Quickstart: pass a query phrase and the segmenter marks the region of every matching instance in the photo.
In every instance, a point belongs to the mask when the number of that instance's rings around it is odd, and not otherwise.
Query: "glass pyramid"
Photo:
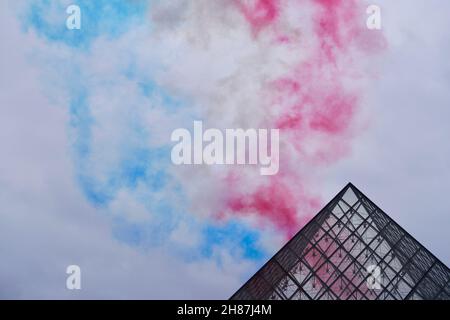
[[[374,300],[387,300],[422,299],[431,300],[450,299],[450,269],[440,261],[354,186],[350,183],[230,298],[234,300]]]

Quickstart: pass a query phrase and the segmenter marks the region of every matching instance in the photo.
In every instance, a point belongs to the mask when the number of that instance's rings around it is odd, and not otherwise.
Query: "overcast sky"
[[[0,151],[0,298],[228,298],[284,241],[275,228],[255,229],[255,224],[246,220],[219,225],[207,222],[208,210],[219,200],[215,198],[216,188],[206,176],[195,176],[196,172],[178,172],[183,186],[195,183],[196,187],[185,194],[167,194],[173,184],[161,175],[161,166],[149,168],[154,184],[117,188],[109,168],[115,168],[116,153],[127,154],[129,150],[115,144],[125,131],[127,144],[139,149],[141,136],[124,123],[130,116],[127,108],[121,109],[124,102],[139,106],[145,97],[134,92],[125,78],[116,85],[102,87],[110,77],[118,77],[121,61],[126,58],[124,47],[136,45],[137,63],[145,64],[151,72],[161,72],[151,63],[155,59],[172,59],[170,48],[175,43],[163,42],[168,56],[139,46],[142,30],[138,28],[132,33],[112,41],[106,36],[93,43],[93,49],[82,58],[77,58],[64,42],[51,37],[43,40],[39,33],[24,26],[24,5],[18,5],[12,0],[0,2]],[[376,71],[367,86],[363,103],[362,129],[351,142],[351,151],[316,175],[307,175],[308,180],[321,179],[313,186],[323,205],[350,180],[420,242],[446,264],[450,265],[450,205],[448,194],[450,190],[450,61],[450,22],[448,15],[450,4],[442,0],[424,1],[382,0],[374,2],[382,7],[382,31],[387,41],[387,48],[370,62]],[[50,71],[74,69],[85,66],[78,72],[91,82],[93,99],[101,106],[91,115],[106,130],[97,135],[94,142],[107,147],[86,161],[83,157],[83,133],[72,127],[73,115],[70,107],[74,97],[67,91],[79,90],[80,85],[69,86],[60,81],[66,76]],[[166,123],[185,124],[186,118],[163,114],[156,108],[145,116],[156,127],[151,146],[159,151],[159,137],[168,136]],[[71,263],[82,268],[82,291],[70,291],[65,288],[66,268]],[[166,18],[158,25],[164,33],[166,24],[171,26],[184,2],[176,0],[172,9],[157,16]],[[197,77],[209,79],[210,74],[225,72],[222,65],[233,64],[224,57],[221,66]],[[202,95],[186,81],[175,90]],[[225,111],[214,116],[228,124],[232,122]],[[249,46],[242,50],[249,54],[261,47]],[[247,79],[245,73],[235,80],[242,85]],[[186,75],[191,71],[188,64],[179,74]],[[166,102],[166,95],[159,92],[158,101]],[[148,158],[159,164],[158,153]],[[169,81],[177,76],[166,69]],[[78,101],[82,104],[83,92],[77,91]],[[101,193],[92,181],[101,181]],[[168,101],[175,111],[179,102]],[[199,216],[187,219],[188,211]],[[250,80],[255,69],[247,69]],[[195,199],[206,199],[201,206]],[[185,197],[193,201],[185,206]],[[191,26],[193,35],[198,26]],[[101,102],[111,96],[109,103]],[[31,5],[41,1],[27,1]]]
[[[383,28],[389,43],[389,48],[380,67],[380,76],[373,86],[370,116],[372,123],[369,130],[355,143],[352,156],[333,169],[338,186],[342,181],[350,180],[355,184],[420,242],[449,266],[450,260],[450,238],[447,234],[450,226],[450,205],[446,200],[450,187],[450,127],[447,120],[450,115],[450,62],[446,57],[450,51],[450,23],[445,14],[448,4],[443,1],[394,1],[379,1],[384,13]],[[333,193],[334,184],[330,184],[329,195]]]

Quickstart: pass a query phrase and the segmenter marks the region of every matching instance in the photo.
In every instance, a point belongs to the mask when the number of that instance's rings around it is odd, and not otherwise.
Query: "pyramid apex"
[[[357,189],[355,185],[351,182],[348,182],[346,186],[344,187],[347,188]]]

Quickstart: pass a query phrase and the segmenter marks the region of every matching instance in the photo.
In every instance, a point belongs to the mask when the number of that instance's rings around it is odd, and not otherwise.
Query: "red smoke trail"
[[[298,157],[312,168],[332,163],[343,157],[349,150],[351,127],[361,100],[362,93],[345,85],[345,81],[357,81],[366,76],[359,66],[357,60],[377,52],[384,48],[384,38],[365,28],[365,8],[355,0],[297,0],[297,4],[314,6],[313,27],[313,34],[307,35],[315,39],[313,48],[307,48],[311,53],[308,58],[300,63],[289,73],[272,83],[274,89],[273,108],[277,108],[279,116],[273,121],[273,127],[281,129],[281,134],[296,151]],[[235,214],[244,214],[253,212],[270,221],[289,237],[293,235],[304,222],[320,209],[318,199],[307,192],[308,186],[301,183],[303,173],[288,161],[282,161],[284,157],[290,157],[280,149],[280,171],[277,176],[267,178],[270,182],[262,185],[252,194],[244,194],[230,191],[226,205],[228,210]],[[256,41],[260,32],[270,31],[276,34],[277,46],[290,41],[289,35],[280,33],[276,27],[282,8],[283,0],[256,0],[248,2],[237,0],[237,5],[254,32]],[[317,144],[313,152],[306,150],[307,144],[313,137]]]
[[[232,194],[227,203],[227,208],[235,213],[256,212],[275,224],[279,228],[284,231],[288,237],[293,236],[298,230],[298,225],[307,221],[299,221],[297,214],[299,205],[303,205],[304,207],[317,208],[319,204],[317,199],[309,197],[299,190],[289,185],[281,177],[275,176],[271,178],[269,185],[260,186],[253,194]]]
[[[270,26],[278,18],[279,14],[279,0],[262,0],[250,1],[236,0],[235,2],[239,9],[246,19],[252,28],[255,33],[257,33],[266,26]]]

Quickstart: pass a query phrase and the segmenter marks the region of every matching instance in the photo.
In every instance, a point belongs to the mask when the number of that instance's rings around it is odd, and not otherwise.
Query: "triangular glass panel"
[[[284,300],[377,300],[429,300],[433,299],[450,300],[450,269],[440,261],[402,228],[360,191],[350,183],[333,199],[247,282],[230,298],[234,300],[265,300],[269,299]]]

